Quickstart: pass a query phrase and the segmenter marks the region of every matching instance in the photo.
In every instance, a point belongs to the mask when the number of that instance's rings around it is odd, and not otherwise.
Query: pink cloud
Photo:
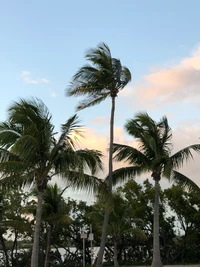
[[[123,97],[128,97],[130,100],[130,97],[137,98],[137,104],[153,103],[159,104],[174,103],[182,101],[192,101],[195,99],[200,98],[200,92],[199,88],[200,80],[200,46],[191,55],[191,56],[183,59],[176,65],[165,68],[154,70],[152,73],[144,75],[142,80],[136,82],[130,86],[126,88],[120,93]]]
[[[108,158],[109,138],[109,134],[107,135],[101,135],[99,134],[91,128],[86,128],[83,133],[84,137],[79,139],[79,147],[82,148],[95,149],[99,150],[103,153],[104,157],[103,158],[104,170],[103,172],[98,174],[100,178],[104,179],[105,177],[108,173]],[[132,146],[136,146],[138,145],[136,141],[129,137],[129,139],[121,127],[116,127],[114,131],[114,137],[115,135],[114,141],[115,143],[126,144]],[[129,165],[128,164],[124,162],[114,162],[113,160],[113,169],[116,169],[125,166]]]

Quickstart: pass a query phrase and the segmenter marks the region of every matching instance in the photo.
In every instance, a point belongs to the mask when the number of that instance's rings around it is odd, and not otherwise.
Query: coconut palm
[[[161,177],[166,178],[183,185],[195,188],[197,191],[199,188],[195,183],[186,176],[176,170],[182,166],[184,162],[192,158],[192,150],[198,153],[200,152],[200,144],[191,145],[182,149],[174,154],[172,154],[172,145],[171,141],[172,137],[172,131],[168,124],[168,120],[164,115],[159,122],[155,122],[146,112],[141,112],[136,114],[135,118],[128,120],[125,126],[126,132],[137,139],[137,148],[121,144],[114,144],[114,148],[113,151],[115,160],[120,161],[125,161],[130,164],[130,166],[121,168],[117,170],[113,173],[113,182],[114,184],[127,178],[134,177],[150,171],[155,184],[155,192],[154,215],[154,228],[153,232],[154,236],[153,243],[153,256],[152,267],[162,267],[162,262],[160,257],[159,234],[159,184]]]
[[[112,173],[113,169],[112,160],[112,155],[114,135],[114,122],[115,104],[115,100],[118,95],[119,91],[123,89],[128,83],[131,79],[131,74],[128,68],[121,65],[120,60],[112,57],[110,49],[107,44],[101,43],[95,48],[90,49],[86,54],[85,57],[92,65],[88,64],[80,68],[77,72],[73,77],[72,81],[66,91],[67,96],[86,96],[86,98],[78,103],[77,110],[79,110],[96,105],[108,98],[111,98],[110,132],[109,159],[109,178],[107,181],[108,191],[111,192],[112,190]],[[105,242],[107,234],[107,230],[109,213],[109,209],[106,207],[105,212],[104,221],[102,229],[102,233],[100,249],[96,266],[102,266],[102,260],[105,247]]]
[[[22,184],[35,184],[37,191],[37,201],[36,220],[31,262],[31,267],[38,267],[39,236],[41,225],[43,196],[49,180],[54,176],[63,178],[67,180],[70,186],[89,189],[90,188],[97,189],[98,185],[98,180],[93,177],[98,168],[102,168],[101,159],[101,153],[95,150],[89,150],[85,149],[79,150],[76,149],[76,139],[80,134],[80,127],[77,115],[71,117],[62,125],[60,137],[55,136],[54,126],[51,122],[52,118],[46,106],[40,99],[32,99],[28,100],[22,99],[18,102],[14,102],[8,110],[8,118],[6,122],[0,123],[0,171],[7,182]],[[91,171],[91,175],[83,174],[86,168]]]

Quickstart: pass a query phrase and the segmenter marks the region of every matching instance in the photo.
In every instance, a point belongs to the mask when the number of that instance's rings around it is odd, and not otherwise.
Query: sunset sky
[[[116,101],[115,134],[115,142],[132,144],[133,140],[125,134],[123,126],[127,119],[132,118],[137,111],[147,111],[153,119],[158,120],[164,115],[168,116],[169,123],[173,130],[173,137],[174,151],[188,145],[200,142],[200,36],[199,32],[200,22],[199,14],[200,4],[199,0],[170,0],[166,1],[154,0],[103,0],[99,1],[85,0],[76,0],[72,1],[64,0],[53,1],[41,0],[28,1],[22,0],[2,0],[0,11],[0,63],[0,80],[1,92],[0,121],[6,120],[6,110],[13,101],[17,101],[22,98],[36,97],[42,99],[51,112],[57,132],[62,124],[75,112],[76,102],[81,99],[65,97],[65,90],[76,71],[86,62],[84,56],[88,48],[95,47],[101,42],[107,43],[111,50],[112,56],[120,59],[122,64],[128,67],[132,74],[132,81],[119,95]],[[108,100],[99,105],[79,112],[79,116],[83,125],[85,125],[85,138],[82,144],[83,147],[100,149],[105,152],[108,145],[109,121],[111,102]],[[200,156],[195,157],[195,162],[188,163],[182,171],[186,174],[200,186],[199,167]]]

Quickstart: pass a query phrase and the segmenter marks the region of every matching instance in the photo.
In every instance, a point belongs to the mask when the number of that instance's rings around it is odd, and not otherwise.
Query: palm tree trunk
[[[9,267],[10,266],[9,262],[9,258],[8,253],[5,242],[2,232],[0,230],[0,241],[3,251],[5,255],[5,257],[6,267]]]
[[[110,212],[108,207],[105,208],[104,219],[102,229],[102,231],[100,247],[97,260],[96,265],[96,267],[100,267],[102,266],[103,258],[105,247],[106,240],[107,234],[108,222],[109,218],[109,214]]]
[[[38,267],[39,251],[39,241],[40,233],[41,223],[42,213],[43,195],[43,191],[38,191],[38,200],[36,214],[36,221],[34,235],[33,246],[32,250],[31,263],[31,267]]]
[[[112,106],[111,110],[110,127],[110,138],[109,155],[109,173],[108,186],[109,192],[112,192],[112,180],[113,166],[113,162],[112,158],[113,150],[114,134],[114,121],[115,105],[115,97],[112,97]]]
[[[15,236],[13,241],[13,245],[11,251],[11,257],[12,265],[13,267],[14,257],[14,249],[15,251],[15,256],[17,253],[17,244],[18,232],[15,228]]]
[[[118,241],[114,240],[114,267],[119,267],[119,264],[117,258],[117,242]]]
[[[159,184],[159,180],[155,179],[155,194],[154,211],[154,216],[153,233],[153,260],[151,266],[152,267],[162,267],[163,265],[160,256],[160,252],[159,227],[159,195],[160,191]]]
[[[52,228],[53,228],[51,224],[50,226],[47,233],[47,242],[46,251],[45,260],[44,267],[49,267],[50,254],[51,246],[51,242]]]
[[[107,183],[108,189],[108,193],[111,193],[112,191],[112,174],[113,170],[112,153],[113,149],[114,133],[114,122],[115,104],[115,98],[113,95],[112,100],[111,114],[110,121],[110,137],[109,156],[109,178]],[[108,205],[105,209],[104,220],[102,228],[102,233],[101,238],[100,249],[98,255],[96,266],[97,267],[102,267],[103,255],[104,253],[106,240],[107,234],[108,223],[110,211]]]

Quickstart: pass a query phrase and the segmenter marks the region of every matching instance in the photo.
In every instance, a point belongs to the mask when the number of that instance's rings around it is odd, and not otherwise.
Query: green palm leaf
[[[105,43],[101,43],[95,48],[89,49],[85,57],[92,65],[88,64],[80,68],[73,77],[71,82],[69,86],[66,91],[67,96],[87,96],[85,100],[80,101],[77,106],[77,110],[83,109],[94,105],[98,104],[108,97],[111,96],[117,95],[119,90],[123,89],[131,79],[131,74],[128,68],[121,65],[120,60],[112,57],[111,52],[109,48]]]

